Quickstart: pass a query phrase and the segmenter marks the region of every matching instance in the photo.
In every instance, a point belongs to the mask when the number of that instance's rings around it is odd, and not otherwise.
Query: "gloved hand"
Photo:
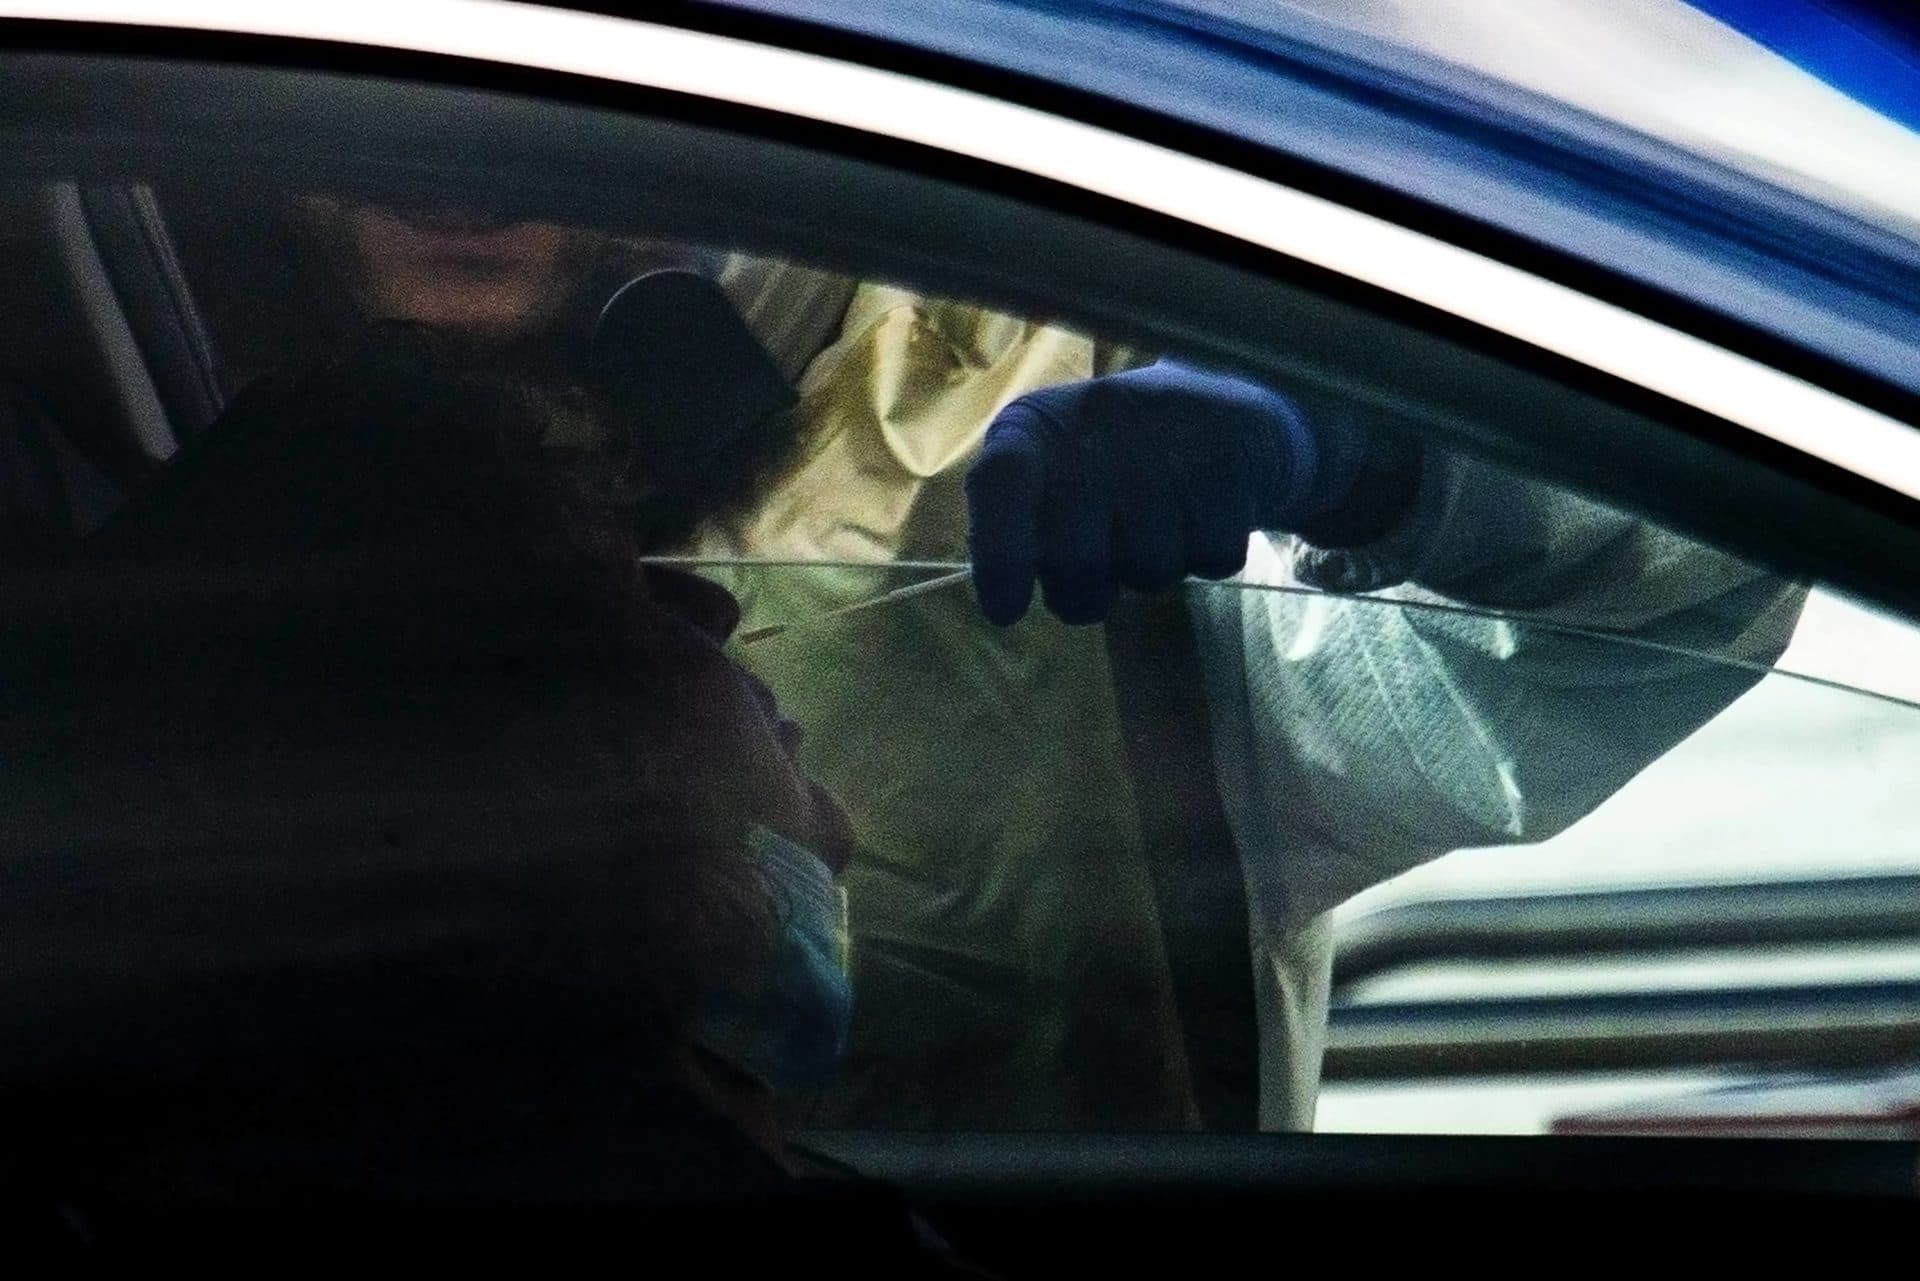
[[[983,614],[995,624],[1006,625],[1024,616],[1037,577],[1047,607],[1064,622],[1082,624],[1104,620],[1120,585],[1148,592],[1167,590],[1190,574],[1218,580],[1242,569],[1254,530],[1307,531],[1315,522],[1338,516],[1372,463],[1369,440],[1348,414],[1328,412],[1311,421],[1287,398],[1245,380],[1164,361],[1150,367],[1032,392],[1010,403],[992,423],[966,482],[975,588]],[[1402,507],[1412,485],[1388,487]]]

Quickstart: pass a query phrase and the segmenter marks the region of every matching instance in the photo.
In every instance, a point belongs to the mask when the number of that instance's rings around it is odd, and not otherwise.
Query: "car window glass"
[[[1025,393],[1150,366],[1156,355],[1073,328],[787,257],[520,219],[513,210],[169,180],[150,189],[223,404],[168,465],[123,481],[128,505],[63,568],[12,571],[50,603],[12,727],[42,828],[14,825],[15,856],[82,870],[16,899],[24,1017],[66,1020],[29,1070],[88,1070],[86,1023],[179,989],[334,954],[379,975],[489,946],[586,1003],[640,988],[663,1023],[696,1010],[702,1052],[776,1078],[786,1121],[823,1130],[1041,1130],[1490,1128],[1538,1132],[1605,1102],[1896,1062],[1919,1022],[1909,924],[1833,924],[1862,875],[1911,897],[1909,770],[1918,749],[1913,631],[1608,507],[1463,457],[1426,455],[1393,520],[1351,546],[1259,533],[1237,578],[1119,596],[1104,626],[1067,626],[1035,607],[1004,630],[982,618],[970,578],[965,475],[996,412]],[[1799,917],[1746,940],[1726,922],[1759,901],[1690,891],[1802,883]],[[90,882],[161,883],[180,924],[141,933],[126,896],[84,897]],[[16,436],[35,452],[85,432],[23,399]],[[1527,929],[1524,908],[1579,892],[1590,918]],[[831,1024],[841,955],[852,1001],[842,1057]],[[1654,942],[1607,923],[1633,910],[1670,923]],[[121,930],[144,941],[123,957],[80,945]],[[1543,1102],[1540,1079],[1573,1074],[1586,1092]],[[1380,912],[1402,930],[1386,968]],[[1307,417],[1352,409],[1301,397]]]

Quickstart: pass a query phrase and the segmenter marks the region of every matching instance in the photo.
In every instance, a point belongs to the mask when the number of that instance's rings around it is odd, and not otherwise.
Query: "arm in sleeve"
[[[1367,887],[1454,848],[1545,840],[1573,823],[1751,687],[1785,647],[1805,590],[1642,520],[1465,459],[1429,457],[1408,514],[1371,545],[1335,550],[1260,534],[1241,583],[1190,589],[1203,648],[1224,802],[1247,863],[1257,908],[1270,923],[1299,925]],[[1460,606],[1524,613],[1526,621],[1459,611]]]

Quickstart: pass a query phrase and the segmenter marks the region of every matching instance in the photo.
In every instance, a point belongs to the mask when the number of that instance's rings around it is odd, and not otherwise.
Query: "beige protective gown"
[[[1122,367],[1129,357],[1062,329],[762,261],[734,259],[722,277],[744,315],[800,381],[802,450],[751,515],[711,526],[694,550],[703,555],[828,564],[713,571],[742,598],[745,634],[783,623],[800,627],[737,648],[807,731],[804,764],[848,806],[860,838],[849,879],[857,1017],[845,1074],[807,1120],[829,1126],[950,1129],[1129,1129],[1191,1126],[1194,1114],[1102,629],[1063,627],[1039,610],[1004,632],[979,619],[965,583],[823,622],[821,615],[932,575],[897,563],[965,559],[964,472],[996,410],[1025,391]],[[1330,908],[1361,889],[1452,848],[1545,839],[1583,814],[1753,683],[1754,672],[1542,628],[1351,598],[1246,589],[1263,583],[1505,607],[1751,662],[1769,663],[1789,638],[1803,593],[1740,563],[1602,508],[1459,460],[1433,461],[1411,515],[1375,548],[1330,553],[1262,534],[1239,588],[1190,585],[1223,803],[1248,877],[1262,1036],[1262,1126],[1310,1128],[1326,1017]]]

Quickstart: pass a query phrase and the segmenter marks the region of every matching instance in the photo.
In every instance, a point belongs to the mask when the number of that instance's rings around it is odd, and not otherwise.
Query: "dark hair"
[[[420,1096],[487,1074],[552,1082],[584,1072],[628,1080],[649,1061],[664,1074],[705,993],[730,980],[750,980],[770,941],[769,905],[743,846],[749,827],[764,823],[838,858],[848,843],[843,814],[794,767],[791,736],[766,695],[720,648],[737,615],[718,587],[638,567],[627,534],[630,496],[620,482],[544,452],[537,403],[474,370],[439,365],[431,348],[403,341],[248,391],[215,429],[113,522],[64,584],[52,636],[59,690],[43,702],[63,746],[56,799],[43,805],[28,878],[8,896],[9,1015],[37,1032],[0,1050],[4,1079],[100,1073],[323,1090],[332,1101],[411,1080]]]

